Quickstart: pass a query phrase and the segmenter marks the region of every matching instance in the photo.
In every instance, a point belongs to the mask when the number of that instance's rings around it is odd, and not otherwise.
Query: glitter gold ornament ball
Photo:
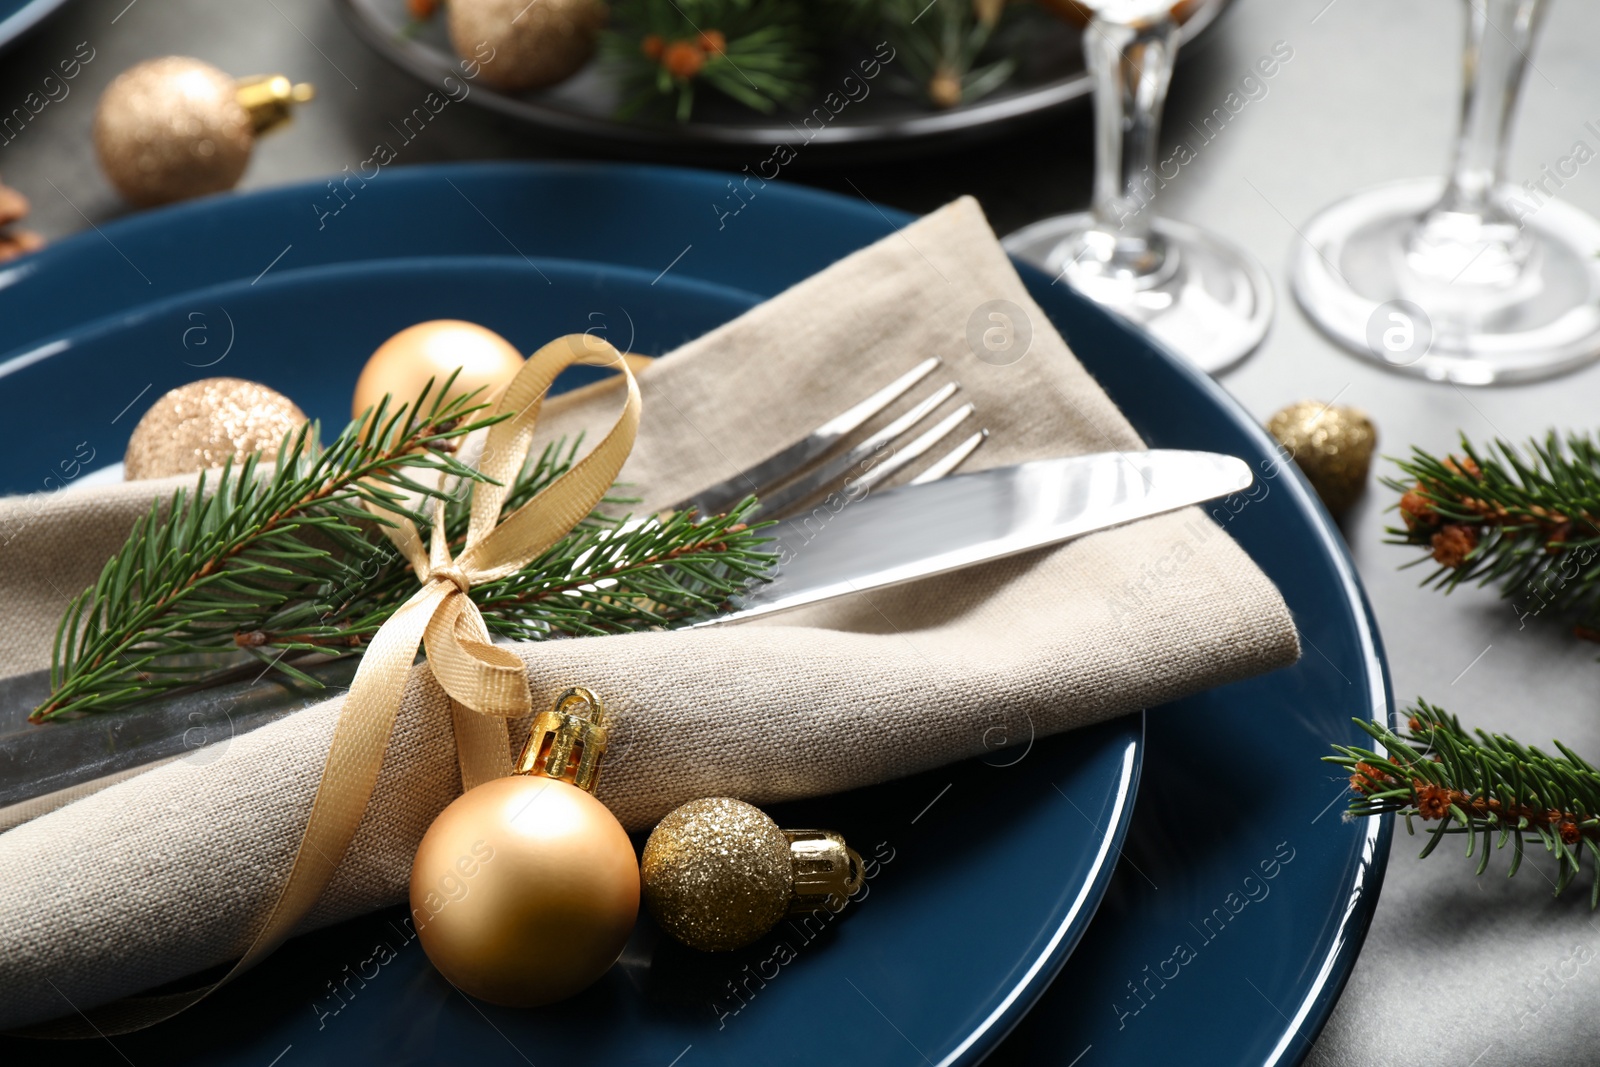
[[[1376,428],[1366,414],[1354,408],[1303,400],[1273,414],[1267,425],[1268,430],[1293,457],[1329,510],[1336,515],[1348,510],[1365,488],[1377,439]]]
[[[449,32],[454,48],[463,59],[480,64],[482,81],[504,90],[518,91],[554,85],[576,73],[594,54],[601,29],[607,21],[608,9],[601,0],[545,0],[531,5],[527,0],[451,0],[448,6]]]
[[[729,951],[751,943],[771,929],[786,912],[793,895],[793,861],[789,839],[769,816],[745,802],[718,796],[689,802],[670,812],[654,829],[643,851],[641,870],[645,903],[655,921],[671,936],[691,947],[707,951]]]
[[[384,342],[367,361],[356,384],[351,413],[356,419],[387,396],[391,396],[391,414],[396,405],[413,403],[431,378],[438,389],[452,372],[459,372],[446,398],[460,396],[481,388],[478,400],[482,402],[513,379],[526,361],[519,351],[500,335],[476,324],[459,320],[433,320],[404,329]]]
[[[236,463],[251,453],[260,452],[265,459],[274,459],[285,434],[304,425],[308,418],[290,399],[264,385],[237,378],[221,377],[200,380],[170,391],[157,400],[134,428],[124,458],[125,478],[129,480],[164,477],[219,467],[230,458]]]
[[[249,163],[255,134],[250,114],[238,99],[235,79],[199,59],[171,56],[142,62],[116,77],[101,96],[94,118],[93,137],[101,166],[119,193],[136,206],[151,206],[233,188]]]

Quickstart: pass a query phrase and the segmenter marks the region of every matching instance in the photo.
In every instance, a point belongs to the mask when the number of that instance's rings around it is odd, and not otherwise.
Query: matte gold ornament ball
[[[1348,510],[1365,488],[1377,439],[1376,428],[1366,414],[1354,408],[1311,401],[1303,401],[1284,408],[1272,416],[1267,425],[1268,430],[1293,457],[1329,510],[1336,515]]]
[[[234,377],[207,378],[175,389],[160,397],[140,420],[133,431],[123,460],[126,480],[164,477],[221,467],[229,458],[237,463],[252,453],[261,453],[264,459],[275,459],[285,434],[303,427],[308,418],[291,400],[266,386]]]
[[[514,378],[525,362],[520,352],[500,335],[479,325],[461,320],[433,320],[404,329],[384,342],[367,361],[356,383],[351,415],[357,418],[389,394],[391,414],[397,405],[413,403],[431,378],[436,385],[430,401],[451,373],[460,369],[446,399],[484,388],[477,400],[484,401]]]
[[[519,774],[478,785],[448,806],[425,833],[412,866],[410,895],[413,917],[423,949],[440,972],[460,990],[489,1002],[514,1007],[539,1006],[571,996],[596,981],[617,959],[633,927],[639,904],[639,871],[630,839],[610,811],[587,791],[560,779]]]
[[[646,906],[657,923],[679,942],[704,951],[729,951],[754,942],[774,926],[786,912],[793,895],[794,869],[789,839],[770,817],[751,805],[734,799],[719,797],[691,801],[670,812],[654,829],[642,854],[641,871]]]
[[[452,0],[448,5],[449,33],[457,55],[480,64],[482,80],[497,88],[516,91],[550,86],[575,74],[594,54],[600,33],[608,18],[608,8],[601,0],[542,0],[531,4],[526,0]]]
[[[255,137],[251,116],[237,97],[236,80],[217,68],[197,59],[173,56],[142,62],[116,77],[101,96],[94,118],[94,142],[102,168],[117,190],[135,206],[151,206],[230,189],[236,184],[249,162]]]

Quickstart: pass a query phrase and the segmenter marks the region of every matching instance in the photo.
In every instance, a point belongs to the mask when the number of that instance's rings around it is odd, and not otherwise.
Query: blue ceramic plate
[[[67,0],[0,0],[0,49],[4,48],[20,37],[65,3]]]
[[[300,1063],[350,1059],[492,1062],[511,1047],[565,1064],[667,1063],[692,1046],[698,1064],[811,1063],[816,1050],[783,1039],[811,1028],[819,1015],[847,1028],[860,1062],[891,1062],[905,1053],[907,1036],[939,1061],[969,1064],[991,1049],[1043,990],[1084,931],[1108,884],[1130,815],[1138,769],[1142,716],[1133,716],[1069,736],[995,751],[991,758],[849,795],[773,809],[782,824],[835,827],[869,857],[868,898],[838,921],[795,920],[738,955],[710,957],[683,950],[642,922],[619,967],[586,994],[545,1011],[508,1011],[472,1004],[439,978],[407,935],[402,908],[303,939],[218,997],[159,1030],[117,1040],[139,1065],[227,1062],[257,1066],[293,1045]],[[51,353],[0,378],[8,398],[71,396],[71,417],[57,404],[16,404],[19,482],[65,455],[89,468],[119,454],[143,406],[175,384],[219,372],[260,380],[293,396],[312,415],[342,426],[363,357],[395,331],[420,319],[451,317],[483,322],[526,350],[563,333],[606,329],[622,347],[659,354],[757,305],[760,296],[683,276],[658,278],[634,268],[540,258],[455,257],[331,265],[230,282],[164,298],[74,332]],[[971,728],[987,738],[1022,729],[999,709],[979,709]],[[983,923],[950,925],[950,912],[969,901],[1004,901]],[[101,1045],[70,1048],[95,1060],[109,1051]],[[372,962],[379,943],[393,947],[393,961]],[[341,988],[351,966],[361,987]]]
[[[1316,763],[1331,742],[1359,741],[1350,717],[1388,718],[1391,701],[1378,638],[1352,566],[1334,526],[1296,473],[1276,466],[1271,441],[1219,387],[1043,276],[1021,268],[1031,291],[1086,364],[1152,445],[1228,450],[1260,464],[1269,492],[1227,520],[1227,529],[1280,586],[1300,625],[1306,655],[1296,667],[1147,712],[1143,782],[1128,844],[1104,903],[1068,966],[992,1062],[1071,1065],[1166,1062],[1226,1066],[1299,1062],[1332,1009],[1366,932],[1388,851],[1388,823],[1341,821],[1342,786]],[[475,165],[386,171],[366,184],[302,186],[202,202],[131,219],[62,244],[0,272],[0,399],[18,395],[6,373],[66,344],[64,331],[167,296],[287,268],[414,255],[578,258],[633,266],[665,281],[689,276],[769,296],[908,221],[907,216],[858,201],[779,184],[740,186],[737,200],[727,175],[655,168],[572,165]],[[929,938],[1011,911],[1010,897],[946,901]],[[837,1035],[819,1010],[813,1032],[849,1051],[860,1032],[854,1015]],[[921,1063],[927,1035],[907,1029],[908,1041],[884,1062]]]

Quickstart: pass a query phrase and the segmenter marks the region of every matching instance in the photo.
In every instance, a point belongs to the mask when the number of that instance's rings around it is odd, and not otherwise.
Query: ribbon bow
[[[575,528],[605,498],[632,449],[643,405],[630,358],[590,334],[574,334],[554,340],[531,355],[490,412],[511,416],[491,427],[477,469],[487,480],[473,483],[469,529],[460,555],[452,556],[444,526],[444,500],[435,500],[432,534],[427,550],[415,525],[406,515],[368,506],[389,524],[382,528],[416,572],[422,586],[373,636],[341,709],[313,807],[287,882],[243,957],[219,982],[181,993],[128,998],[76,1018],[39,1028],[56,1037],[125,1032],[153,1024],[183,1011],[272,952],[319,900],[360,824],[372,795],[418,648],[425,645],[428,667],[453,702],[453,721],[464,790],[512,771],[506,719],[531,712],[531,700],[522,662],[508,650],[494,646],[469,588],[519,571]],[[527,458],[543,398],[560,371],[578,363],[620,368],[627,387],[626,402],[614,426],[591,452],[501,522],[502,506]]]

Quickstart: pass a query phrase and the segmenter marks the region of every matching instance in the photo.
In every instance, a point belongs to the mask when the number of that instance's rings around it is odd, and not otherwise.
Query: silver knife
[[[1199,451],[1155,450],[1105,453],[1044,460],[954,476],[850,499],[848,489],[808,514],[790,518],[767,530],[780,561],[770,580],[731,600],[732,611],[695,623],[696,627],[723,625],[835,598],[929,577],[1063,542],[1068,539],[1242,491],[1252,485],[1251,467],[1235,457]]]
[[[837,597],[882,588],[995,560],[1247,489],[1253,483],[1249,466],[1239,459],[1214,453],[1157,450],[1041,460],[853,497],[848,490],[810,512],[770,527],[779,563],[770,580],[733,599],[730,610],[693,626],[723,625]],[[40,726],[27,723],[27,714],[49,695],[48,670],[14,677],[0,685],[0,828],[15,819],[7,807],[168,758],[211,759],[221,754],[220,742],[328,698],[329,692],[274,672],[263,678],[257,665],[229,681],[154,699],[135,708]],[[336,690],[347,685],[357,661],[345,658],[305,670]]]

